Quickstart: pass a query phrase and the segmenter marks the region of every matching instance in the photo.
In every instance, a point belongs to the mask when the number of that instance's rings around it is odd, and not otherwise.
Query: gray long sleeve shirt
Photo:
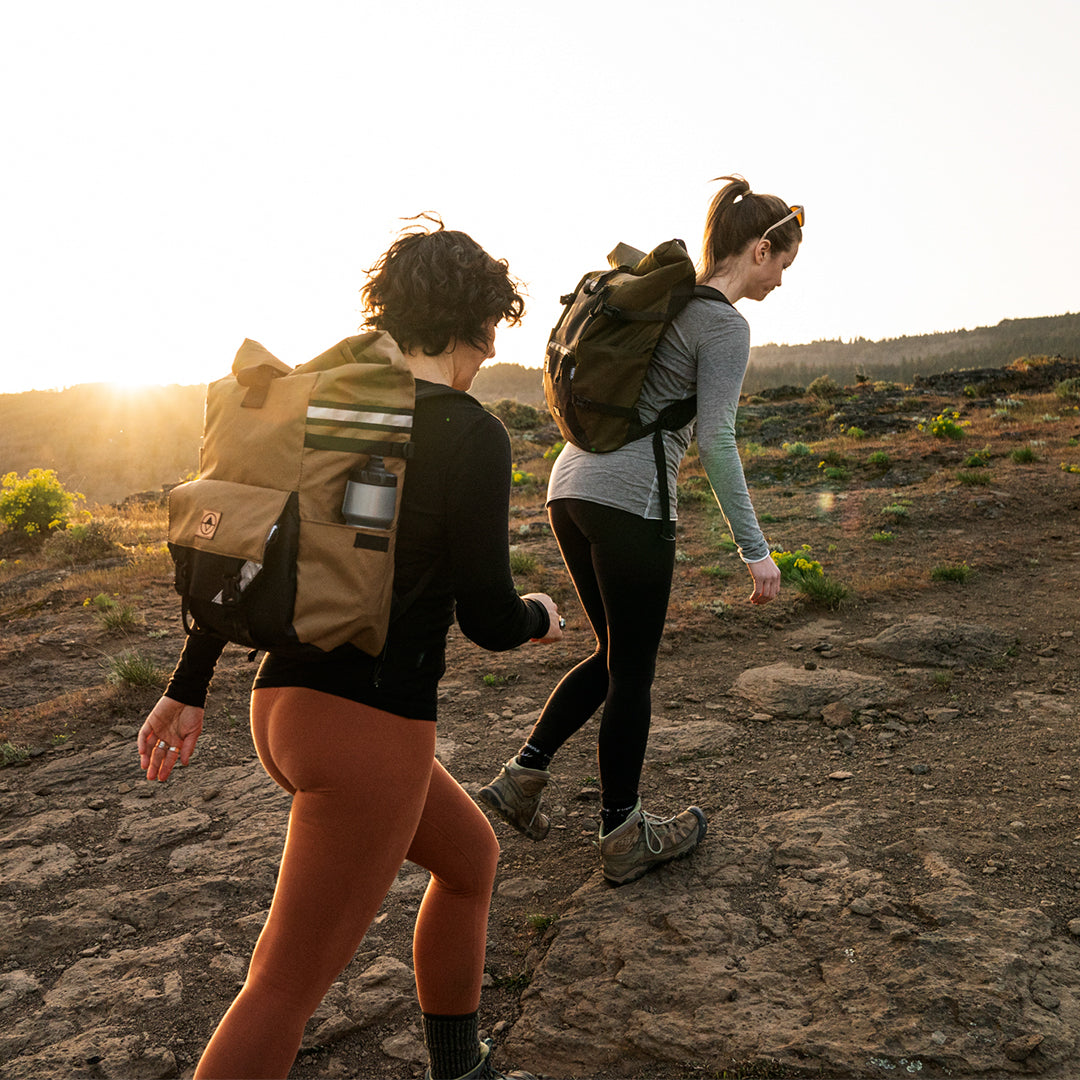
[[[638,402],[642,422],[648,424],[665,405],[698,394],[697,437],[701,462],[743,560],[754,563],[770,554],[749,496],[735,440],[735,416],[750,348],[749,326],[741,314],[724,302],[694,298],[675,320],[656,349]],[[663,518],[651,437],[632,442],[611,453],[589,453],[568,443],[557,459],[549,480],[548,499],[577,498],[624,510],[649,520]],[[694,422],[679,431],[665,433],[665,450],[673,505],[679,468],[694,433]],[[671,517],[678,517],[674,504]]]

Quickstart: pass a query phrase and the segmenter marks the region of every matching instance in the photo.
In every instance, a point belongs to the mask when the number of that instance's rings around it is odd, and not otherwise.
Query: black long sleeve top
[[[463,633],[481,647],[496,652],[548,634],[548,615],[542,604],[518,597],[509,566],[508,521],[511,460],[509,438],[503,425],[467,393],[441,387],[417,400],[413,433],[416,451],[406,470],[396,541],[394,591],[399,598],[409,595],[432,566],[435,572],[409,606],[392,621],[382,656],[373,657],[349,644],[315,657],[267,653],[256,676],[254,687],[298,686],[326,692],[409,718],[435,721],[438,682],[445,670],[446,635],[455,616]],[[207,635],[190,635],[165,694],[187,704],[203,706],[213,670],[226,642]]]

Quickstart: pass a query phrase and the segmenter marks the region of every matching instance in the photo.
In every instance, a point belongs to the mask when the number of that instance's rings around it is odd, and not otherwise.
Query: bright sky
[[[1074,0],[799,0],[625,0],[617,5],[561,0],[305,0],[191,0],[181,5],[132,0],[37,0],[6,5],[0,19],[0,201],[0,393],[112,380],[194,384],[225,374],[243,337],[253,337],[290,364],[300,363],[358,329],[364,272],[396,236],[402,217],[430,209],[473,236],[527,284],[531,303],[524,326],[499,333],[497,359],[538,365],[562,294],[621,240],[643,249],[679,235],[696,257],[713,177],[739,171],[754,188],[808,208],[803,247],[782,288],[762,303],[742,302],[756,344],[916,334],[1080,310],[1080,213],[1077,208],[1080,5]]]

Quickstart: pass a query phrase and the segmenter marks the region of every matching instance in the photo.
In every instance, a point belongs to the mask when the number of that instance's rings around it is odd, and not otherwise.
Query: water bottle
[[[387,529],[393,524],[396,499],[397,476],[386,469],[382,457],[372,456],[363,468],[358,463],[349,474],[342,507],[342,515],[346,523],[354,527]]]

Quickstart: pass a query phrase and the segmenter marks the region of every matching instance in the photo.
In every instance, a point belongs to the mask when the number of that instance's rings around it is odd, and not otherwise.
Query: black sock
[[[547,770],[552,760],[552,755],[544,752],[527,741],[519,751],[516,758],[518,765],[525,768],[537,770]]]
[[[608,834],[625,822],[636,808],[636,803],[629,806],[616,808],[602,807],[601,813],[602,833]]]
[[[474,1012],[463,1016],[447,1016],[422,1013],[421,1017],[425,1043],[429,1054],[430,1076],[435,1080],[455,1080],[466,1075],[480,1062],[480,1044],[478,1034],[478,1013]]]

